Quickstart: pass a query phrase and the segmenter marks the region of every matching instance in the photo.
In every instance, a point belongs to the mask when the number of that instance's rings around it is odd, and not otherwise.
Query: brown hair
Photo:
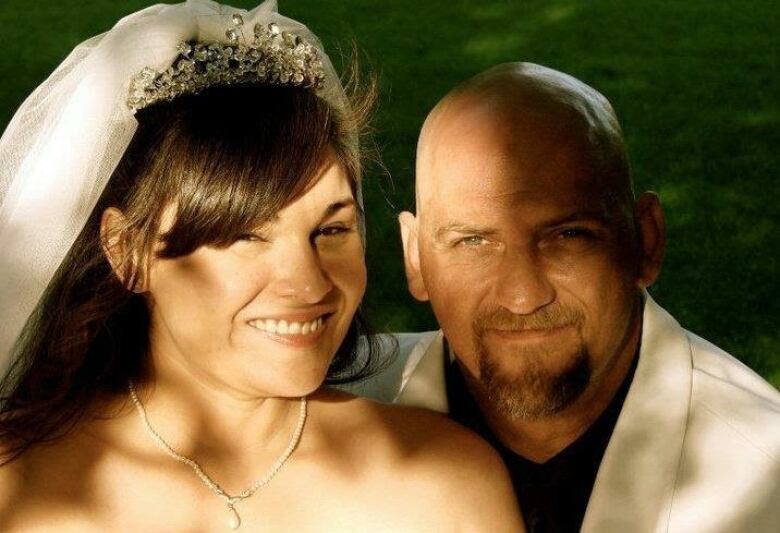
[[[14,459],[35,444],[60,438],[76,425],[100,400],[126,394],[128,379],[141,382],[148,378],[149,315],[144,297],[134,292],[158,238],[163,244],[156,257],[171,258],[187,255],[201,246],[226,246],[271,217],[304,192],[328,158],[334,155],[347,173],[355,193],[361,178],[361,135],[376,91],[374,81],[364,90],[357,83],[339,110],[306,88],[258,86],[212,88],[196,96],[182,97],[141,110],[137,115],[139,127],[82,231],[62,263],[16,345],[13,364],[2,384],[0,431],[5,463]],[[367,377],[374,369],[375,337],[366,336],[365,324],[359,311],[328,372],[327,383],[347,382]],[[100,222],[104,209],[114,206],[125,214],[127,225],[115,235],[127,259],[116,277],[101,248]],[[164,207],[175,204],[178,212],[173,227],[162,236],[157,234]],[[368,340],[368,349],[356,350],[360,336]]]

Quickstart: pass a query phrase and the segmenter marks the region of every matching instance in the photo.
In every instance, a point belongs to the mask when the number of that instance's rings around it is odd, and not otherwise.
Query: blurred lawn
[[[417,131],[428,110],[452,85],[498,62],[517,60],[538,62],[570,73],[599,89],[613,102],[626,132],[638,190],[652,189],[661,193],[669,222],[669,247],[664,273],[651,293],[689,329],[725,348],[780,387],[780,293],[777,281],[780,240],[780,188],[777,183],[779,132],[778,8],[771,0],[690,0],[686,1],[634,0],[557,1],[551,0],[489,0],[467,2],[456,0],[281,0],[282,13],[305,22],[322,38],[333,57],[355,40],[381,74],[382,96],[376,123],[379,144],[392,181],[377,172],[367,177],[370,287],[367,299],[368,314],[377,329],[412,330],[436,327],[428,307],[414,303],[405,291],[395,213],[413,204],[413,157]],[[20,102],[79,42],[110,27],[120,17],[155,1],[65,0],[32,3],[27,0],[1,0],[0,15],[0,125],[2,129]],[[252,7],[255,2],[234,0],[236,7]]]

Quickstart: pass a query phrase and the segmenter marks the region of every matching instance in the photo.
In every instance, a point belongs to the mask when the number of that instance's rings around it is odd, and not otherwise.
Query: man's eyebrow
[[[553,227],[574,222],[593,222],[605,226],[609,224],[609,218],[604,212],[597,210],[585,210],[574,212],[560,217],[551,219],[543,222],[538,225],[540,227]],[[498,231],[497,229],[485,226],[478,226],[470,224],[456,223],[451,223],[437,229],[434,235],[436,239],[441,239],[448,233],[454,233],[485,236],[487,237],[495,235]]]
[[[325,209],[321,218],[321,222],[327,219],[343,209],[356,206],[355,198],[349,197],[344,198],[332,203]]]
[[[561,217],[552,219],[544,222],[539,226],[546,227],[552,227],[574,222],[595,222],[602,225],[608,225],[609,219],[605,212],[599,210],[585,210],[574,212]]]
[[[450,223],[436,230],[435,235],[435,239],[441,239],[446,233],[455,233],[475,235],[486,236],[490,236],[497,233],[496,229],[488,227],[481,227],[467,224],[455,223]]]

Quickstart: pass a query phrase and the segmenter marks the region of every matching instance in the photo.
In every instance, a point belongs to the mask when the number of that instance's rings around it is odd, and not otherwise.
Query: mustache
[[[488,329],[511,330],[539,330],[578,326],[585,320],[582,311],[561,305],[543,307],[531,315],[522,315],[513,313],[502,306],[487,310],[479,315],[473,323],[474,331],[479,335]]]

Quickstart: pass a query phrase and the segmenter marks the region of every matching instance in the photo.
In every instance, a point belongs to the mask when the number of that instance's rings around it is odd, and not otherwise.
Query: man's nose
[[[272,275],[272,289],[276,295],[302,303],[311,304],[321,302],[334,286],[323,267],[316,249],[308,243],[292,244],[278,254]]]
[[[499,286],[497,287],[498,303],[513,313],[521,315],[531,314],[554,301],[556,293],[545,272],[540,258],[527,251],[512,251],[504,257],[501,266],[502,272],[498,279]]]

